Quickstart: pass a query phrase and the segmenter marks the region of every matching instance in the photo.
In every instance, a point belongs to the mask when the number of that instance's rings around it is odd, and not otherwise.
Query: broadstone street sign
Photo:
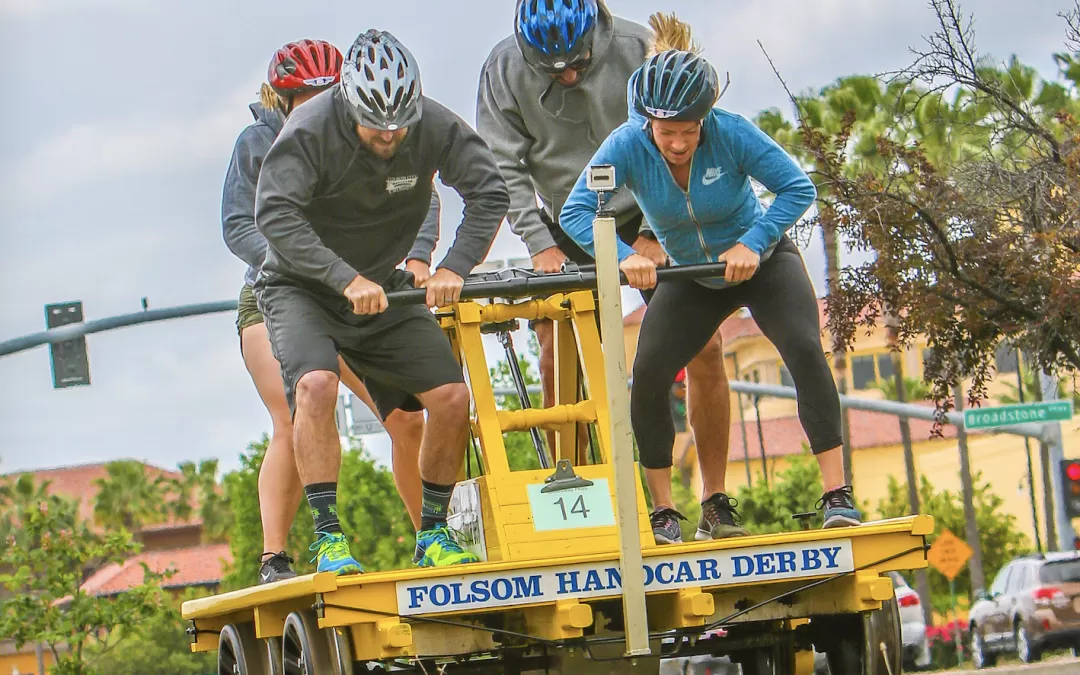
[[[1071,400],[1052,401],[993,407],[989,408],[977,408],[964,410],[965,429],[987,429],[1023,423],[1038,423],[1070,420],[1073,416],[1073,405]]]

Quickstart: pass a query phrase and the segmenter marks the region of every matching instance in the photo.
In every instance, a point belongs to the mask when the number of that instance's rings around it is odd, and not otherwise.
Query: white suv
[[[893,579],[895,594],[900,614],[904,669],[906,670],[927,668],[930,664],[931,658],[925,623],[919,596],[916,591],[909,586],[903,576],[897,572],[888,572],[889,576]]]

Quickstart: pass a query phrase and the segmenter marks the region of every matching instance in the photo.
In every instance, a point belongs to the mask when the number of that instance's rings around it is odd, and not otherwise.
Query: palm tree
[[[124,529],[136,535],[145,525],[160,522],[164,519],[168,480],[160,475],[153,479],[149,478],[147,465],[135,460],[118,460],[106,465],[107,477],[95,480],[98,492],[95,498],[93,513],[95,522],[107,529]]]

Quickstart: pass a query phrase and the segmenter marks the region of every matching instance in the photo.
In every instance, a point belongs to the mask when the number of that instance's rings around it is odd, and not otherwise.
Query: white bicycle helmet
[[[353,43],[343,64],[340,83],[351,114],[360,126],[391,131],[409,126],[420,120],[422,112],[422,89],[418,64],[412,54],[391,33],[371,29],[359,36]]]

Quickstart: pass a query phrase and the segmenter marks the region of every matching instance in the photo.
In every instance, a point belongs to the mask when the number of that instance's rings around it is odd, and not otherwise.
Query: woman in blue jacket
[[[816,199],[815,187],[794,160],[778,145],[744,117],[713,107],[720,94],[715,68],[695,52],[669,49],[650,57],[631,77],[628,88],[631,117],[602,143],[589,165],[614,165],[617,184],[632,193],[674,265],[727,261],[725,277],[667,282],[658,286],[641,325],[631,393],[631,418],[654,507],[652,522],[657,541],[682,541],[671,491],[673,425],[666,402],[674,378],[731,313],[747,306],[764,334],[777,348],[797,387],[800,420],[823,474],[825,492],[817,506],[824,509],[825,528],[861,523],[850,486],[844,484],[839,397],[821,346],[817,300],[799,251],[785,234]],[[585,250],[594,256],[592,229],[597,197],[587,189],[584,171],[562,209],[559,224]],[[620,268],[633,288],[646,289],[656,286],[656,265],[619,241]],[[726,520],[737,522],[736,504],[725,493],[707,495],[702,507],[717,510]],[[776,196],[766,210],[750,186],[753,177]]]

